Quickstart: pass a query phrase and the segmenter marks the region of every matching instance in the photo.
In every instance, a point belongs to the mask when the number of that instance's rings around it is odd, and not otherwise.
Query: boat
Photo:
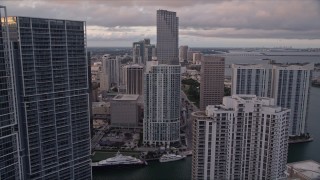
[[[162,164],[162,162],[167,162],[180,160],[185,158],[187,156],[183,155],[169,154],[165,154],[161,156],[159,160]]]
[[[99,169],[99,168],[112,167],[128,167],[132,166],[134,167],[139,166],[143,166],[147,165],[147,162],[143,160],[136,158],[135,158],[131,156],[127,156],[123,155],[118,151],[116,155],[116,156],[102,160],[98,162],[91,163],[91,167]]]

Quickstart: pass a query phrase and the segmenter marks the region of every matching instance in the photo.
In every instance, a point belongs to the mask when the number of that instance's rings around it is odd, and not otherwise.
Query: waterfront
[[[184,160],[162,164],[156,161],[150,162],[148,166],[142,168],[126,169],[113,169],[109,171],[99,172],[93,172],[93,179],[96,180],[162,180],[186,180],[191,179],[191,157],[188,157]],[[308,131],[314,139],[314,141],[309,143],[293,144],[289,146],[289,151],[288,162],[300,161],[305,160],[312,159],[320,162],[320,155],[318,154],[320,149],[320,114],[319,110],[320,104],[320,88],[311,87],[308,115]],[[307,62],[320,63],[320,56],[318,52],[317,56],[310,57],[308,56],[274,56],[270,57],[266,56],[230,56],[226,57],[226,64],[229,65],[233,63],[247,64],[260,63],[266,63],[268,62],[261,59],[269,58],[275,60],[280,63],[296,63],[298,62],[303,63]],[[226,76],[231,75],[231,69],[227,68],[225,72]]]
[[[191,179],[191,157],[179,161],[162,164],[156,161],[150,162],[148,166],[142,168],[126,169],[113,169],[109,171],[99,172],[93,172],[93,179],[96,180],[161,180],[172,180],[170,179],[178,180]],[[320,118],[319,120],[320,114],[319,110],[320,104],[320,88],[311,87],[310,102],[308,114],[308,128],[310,133],[314,139],[314,141],[309,143],[293,144],[289,146],[289,151],[288,162],[300,161],[305,160],[312,159],[320,162],[320,156],[318,151],[320,150]]]

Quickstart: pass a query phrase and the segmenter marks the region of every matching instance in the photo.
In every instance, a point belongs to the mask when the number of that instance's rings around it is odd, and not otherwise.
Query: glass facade
[[[0,7],[0,180],[17,180],[21,179],[20,175],[19,160],[20,160],[19,155],[18,134],[17,127],[18,129],[15,102],[16,104],[15,90],[13,69],[13,65],[11,55],[10,47],[8,41],[8,32],[6,26],[7,22],[6,11],[5,7]]]
[[[25,157],[23,165],[24,169],[24,174],[26,179],[81,179],[86,180],[91,178],[90,153],[90,135],[88,81],[88,74],[86,48],[86,35],[85,22],[22,17],[10,17],[9,22],[10,36],[14,49],[14,58],[17,65],[16,70],[19,101],[19,105],[21,122],[20,126],[22,135],[22,152]]]

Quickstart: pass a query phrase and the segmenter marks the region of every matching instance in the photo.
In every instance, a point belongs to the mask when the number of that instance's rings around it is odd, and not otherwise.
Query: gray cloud
[[[260,38],[303,39],[320,39],[320,21],[318,20],[320,16],[320,0],[270,0],[227,1],[219,0],[215,1],[209,0],[131,0],[63,0],[13,1],[3,1],[3,5],[6,5],[9,15],[15,15],[67,19],[82,20],[86,21],[89,26],[98,28],[100,32],[92,30],[93,34],[88,37],[94,39],[122,40],[138,38],[142,35],[154,36],[151,31],[147,33],[139,32],[140,29],[130,28],[141,26],[148,28],[156,25],[156,9],[165,9],[176,11],[180,19],[180,34],[184,36],[214,37],[233,38]]]

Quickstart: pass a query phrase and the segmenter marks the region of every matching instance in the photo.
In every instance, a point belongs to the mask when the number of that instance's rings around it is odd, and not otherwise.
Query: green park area
[[[200,95],[200,83],[198,81],[188,78],[190,79],[183,79],[182,82],[182,89],[187,96],[190,101],[194,102],[194,104],[198,107],[199,107]],[[231,89],[226,87],[224,87],[224,96],[230,96],[231,94]]]
[[[198,107],[199,107],[200,95],[200,83],[197,81],[193,79],[183,79],[182,82],[182,89],[187,96],[190,101],[194,102],[194,104]]]

